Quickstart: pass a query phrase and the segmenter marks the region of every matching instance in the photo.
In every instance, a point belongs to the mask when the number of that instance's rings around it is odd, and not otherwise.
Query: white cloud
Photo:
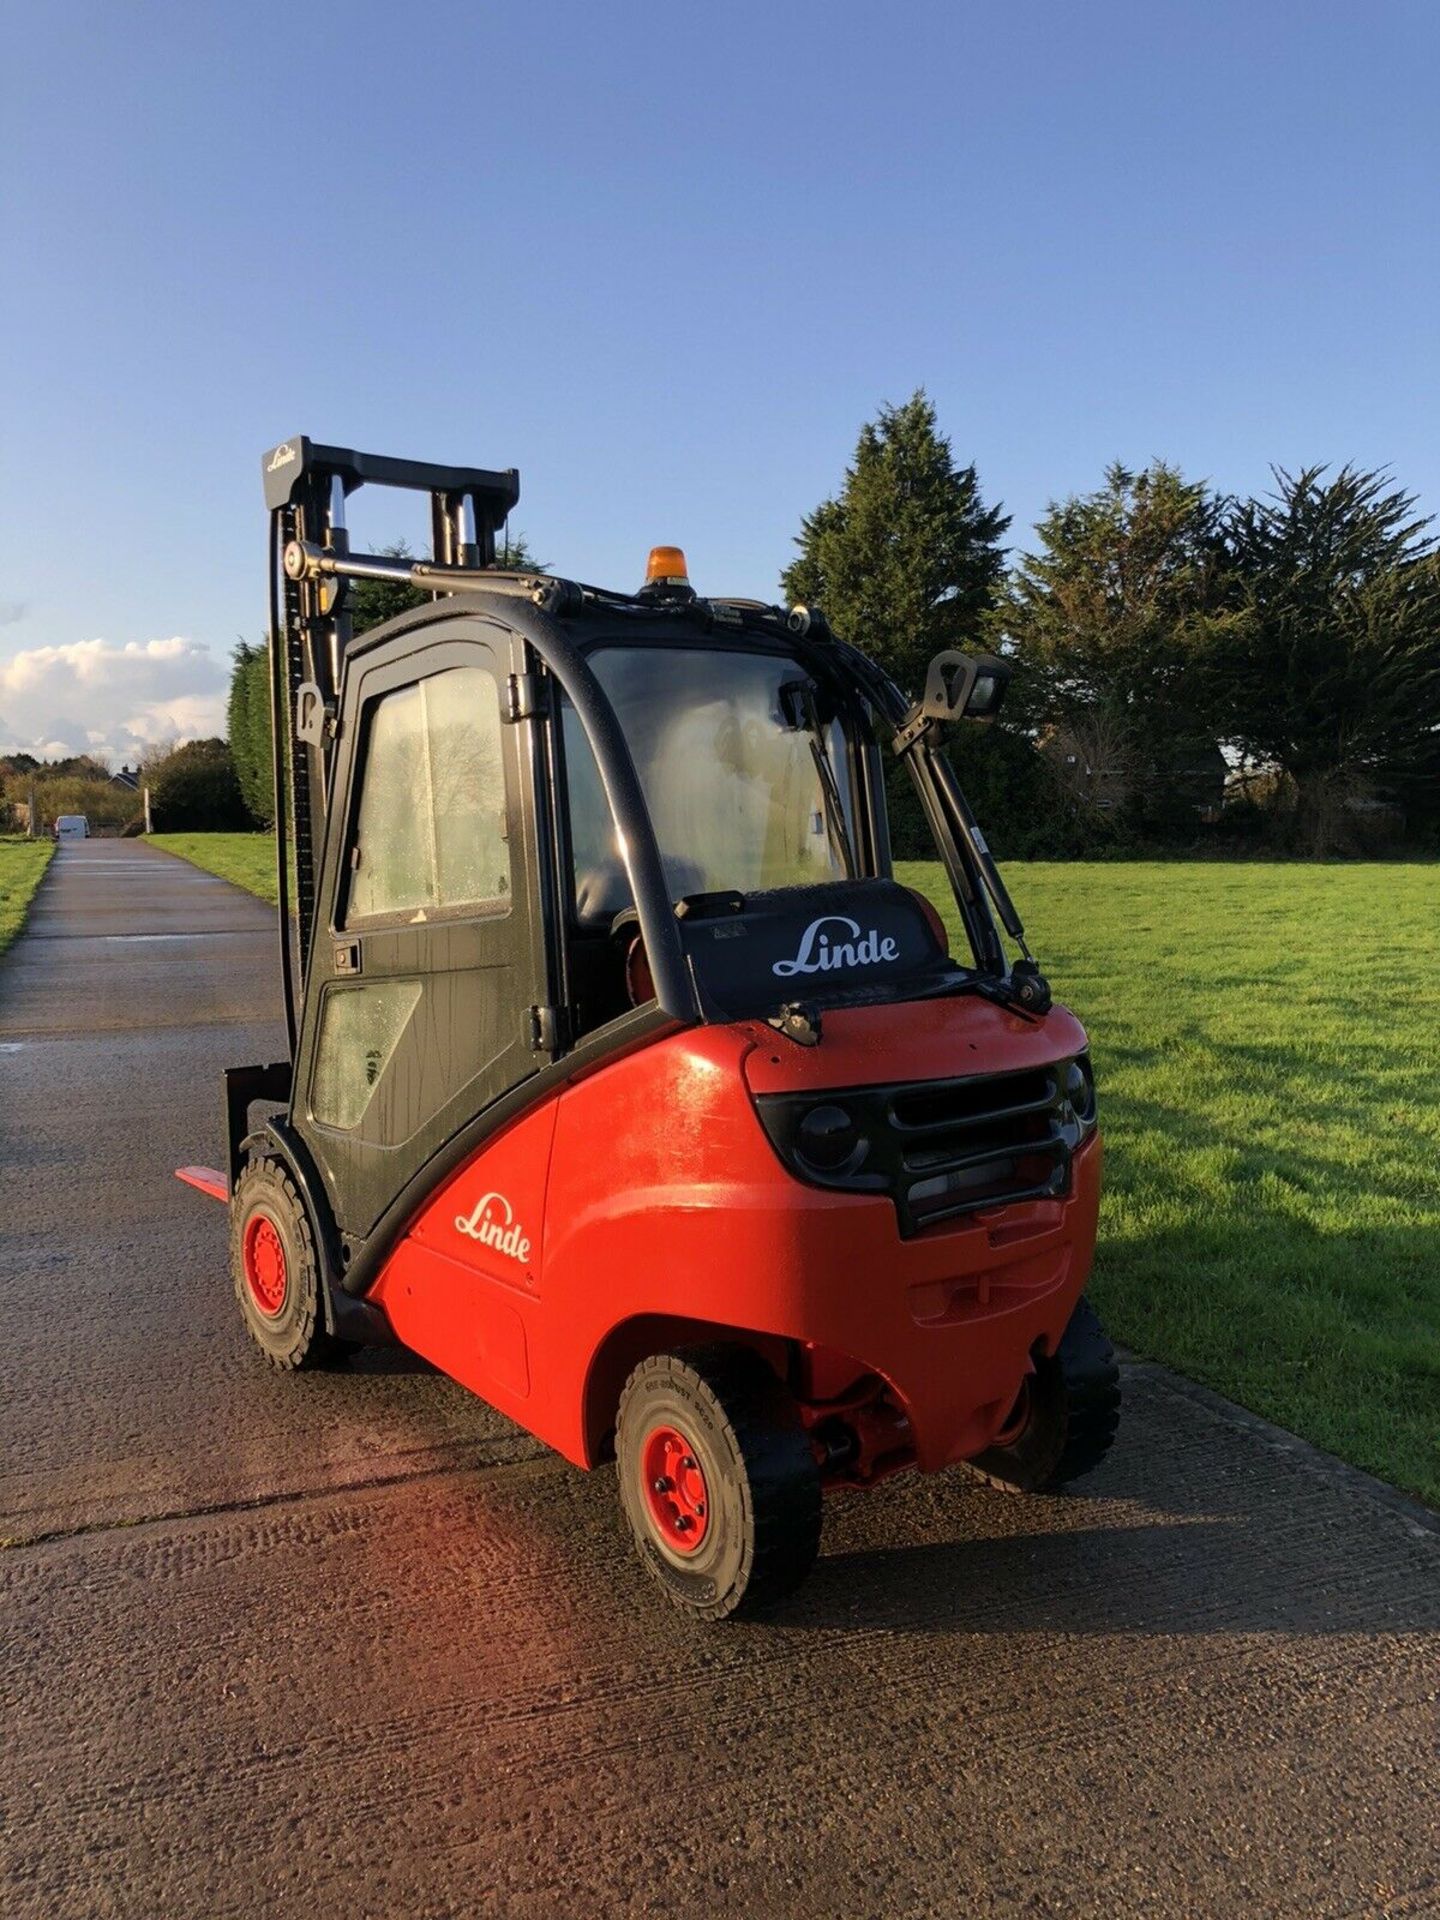
[[[96,752],[116,765],[134,761],[149,746],[159,742],[224,734],[229,670],[204,644],[177,636],[121,646],[99,639],[21,650],[0,661],[0,751],[22,750],[50,758],[86,751]]]

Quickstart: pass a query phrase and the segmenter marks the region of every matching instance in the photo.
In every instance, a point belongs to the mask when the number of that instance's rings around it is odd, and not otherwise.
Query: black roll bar
[[[621,840],[621,851],[636,909],[658,1003],[663,1012],[686,1025],[703,1018],[703,1008],[683,946],[655,832],[629,747],[615,712],[586,659],[552,616],[517,594],[467,590],[463,602],[518,632],[559,682],[584,727]]]
[[[457,539],[436,540],[442,557],[430,562],[351,553],[344,538],[322,544],[301,538],[287,542],[282,567],[288,581],[314,589],[323,579],[365,578],[401,581],[436,594],[454,593],[525,638],[568,695],[587,734],[621,838],[622,852],[661,1010],[682,1023],[706,1018],[702,995],[684,951],[650,817],[623,731],[582,652],[573,645],[547,606],[564,606],[581,591],[562,581],[498,576],[472,562],[473,547]],[[938,738],[939,721],[907,698],[889,675],[859,650],[835,637],[822,620],[798,609],[788,619],[792,635],[840,658],[877,713],[897,730],[893,748],[909,767],[937,842],[973,949],[985,969],[1003,976],[1007,966],[990,906],[1029,962],[1022,924]],[[462,492],[471,501],[485,480],[519,479],[312,447],[303,437],[276,449],[266,462],[266,492],[295,491],[307,463],[348,488],[372,479],[383,484],[431,489],[438,521]],[[276,460],[301,472],[276,481],[272,469]]]

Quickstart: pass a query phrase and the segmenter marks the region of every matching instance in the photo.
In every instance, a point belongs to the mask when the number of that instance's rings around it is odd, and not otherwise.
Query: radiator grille
[[[896,1201],[904,1228],[912,1231],[958,1214],[1018,1200],[1056,1196],[1068,1190],[1071,1156],[1079,1134],[1070,1119],[1061,1074],[1054,1068],[982,1079],[930,1084],[893,1090],[886,1104],[886,1118],[896,1145]]]
[[[1087,1055],[1081,1054],[1038,1068],[994,1075],[838,1090],[822,1094],[761,1096],[756,1105],[772,1143],[793,1172],[810,1184],[855,1192],[887,1193],[895,1204],[902,1236],[911,1236],[945,1219],[1017,1202],[1060,1197],[1069,1191],[1072,1155],[1096,1124],[1094,1089]],[[827,1111],[830,1137],[856,1143],[840,1165],[818,1166],[806,1142],[805,1119],[822,1105]],[[836,1129],[835,1109],[851,1126]]]

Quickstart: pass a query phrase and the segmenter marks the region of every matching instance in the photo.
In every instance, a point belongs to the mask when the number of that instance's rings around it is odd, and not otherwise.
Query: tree
[[[49,826],[58,814],[81,813],[87,816],[92,832],[119,830],[136,816],[140,804],[138,794],[111,781],[108,775],[94,771],[95,763],[86,756],[53,763],[36,762],[30,767],[0,777],[0,812],[28,806],[33,793],[35,799],[37,831]]]
[[[1244,584],[1246,616],[1224,654],[1222,684],[1231,737],[1248,758],[1278,770],[1299,817],[1302,842],[1314,852],[1330,851],[1353,839],[1358,804],[1388,795],[1404,802],[1413,816],[1433,811],[1440,778],[1440,559],[1413,496],[1388,485],[1388,476],[1344,466],[1328,480],[1322,465],[1292,475],[1276,468],[1274,495],[1237,506],[1229,519],[1234,561]]]
[[[265,828],[273,824],[274,806],[268,644],[249,645],[241,639],[234,653],[228,707],[229,744],[243,800],[254,824]]]
[[[1004,551],[999,541],[1011,522],[1001,510],[983,505],[975,466],[956,468],[949,441],[938,432],[935,408],[921,389],[900,407],[882,407],[877,420],[862,427],[854,459],[839,493],[806,516],[796,543],[800,554],[781,577],[786,601],[821,605],[836,630],[881,663],[907,692],[920,693],[929,659],[939,650],[974,642],[1004,571]]]
[[[1022,556],[992,624],[1000,646],[1018,658],[1014,701],[1044,742],[1047,737],[1067,751],[1055,757],[1062,789],[1080,810],[1104,806],[1150,825],[1175,816],[1174,802],[1199,751],[1216,755],[1220,715],[1214,664],[1217,649],[1241,618],[1237,583],[1226,545],[1226,502],[1158,460],[1138,474],[1114,463],[1099,490],[1052,505],[1037,526],[1039,551]],[[1070,762],[1081,763],[1081,777],[1067,778]]]
[[[949,441],[939,433],[934,406],[920,389],[901,407],[882,407],[875,422],[865,424],[840,491],[806,516],[795,543],[800,553],[781,577],[787,602],[820,605],[837,632],[876,659],[908,694],[921,693],[929,661],[936,651],[975,644],[1004,571],[1003,537],[1010,517],[984,504],[975,467],[956,468]],[[961,775],[992,819],[997,849],[1007,851],[1006,821],[1027,810],[1030,751],[996,737],[975,744],[956,736],[951,747]],[[904,769],[893,768],[887,784],[892,837],[897,856],[916,858],[932,851],[930,836]]]
[[[358,635],[401,613],[426,604],[431,595],[406,583],[382,580],[358,579],[349,582],[347,605],[354,635]],[[380,549],[380,556],[400,560],[413,560],[408,542],[401,540]]]
[[[157,831],[215,831],[245,829],[250,823],[230,749],[222,739],[190,741],[161,756],[147,760],[145,774],[151,797],[152,822]]]

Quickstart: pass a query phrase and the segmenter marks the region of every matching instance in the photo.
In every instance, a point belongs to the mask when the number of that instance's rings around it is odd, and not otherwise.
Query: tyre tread
[[[708,1391],[720,1424],[746,1468],[752,1500],[752,1533],[733,1587],[709,1604],[696,1604],[661,1581],[671,1603],[689,1615],[711,1622],[764,1610],[792,1592],[808,1574],[818,1553],[822,1506],[819,1477],[807,1436],[782,1385],[757,1352],[741,1346],[715,1343],[687,1347],[647,1358],[632,1370],[621,1393],[617,1421],[620,1425],[635,1394],[659,1373],[677,1380],[696,1377]]]
[[[263,1157],[251,1160],[240,1174],[232,1196],[230,1212],[230,1252],[233,1286],[254,1348],[268,1366],[280,1373],[314,1369],[331,1363],[348,1350],[324,1329],[321,1297],[322,1281],[315,1238],[304,1202],[288,1172],[278,1160]],[[254,1336],[247,1305],[247,1291],[243,1268],[242,1236],[250,1208],[250,1197],[258,1186],[267,1188],[272,1206],[285,1208],[300,1254],[300,1316],[288,1349],[278,1352]]]
[[[1056,1491],[1097,1468],[1107,1455],[1118,1432],[1121,1407],[1120,1373],[1112,1345],[1087,1297],[1081,1295],[1054,1355],[1062,1371],[1067,1400],[1066,1431],[1059,1454],[1043,1479],[1033,1486],[1020,1485],[1014,1478],[983,1464],[1001,1449],[985,1453],[964,1464],[970,1476],[1001,1492],[1017,1493]]]

